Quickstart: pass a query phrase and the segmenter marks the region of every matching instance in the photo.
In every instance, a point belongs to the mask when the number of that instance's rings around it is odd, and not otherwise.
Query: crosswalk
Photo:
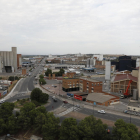
[[[56,115],[59,117],[63,116],[73,111],[77,111],[81,109],[77,107],[71,107],[69,108],[65,111],[58,114]]]

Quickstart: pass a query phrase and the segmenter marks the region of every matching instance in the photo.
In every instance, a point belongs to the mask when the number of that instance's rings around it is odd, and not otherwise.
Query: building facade
[[[17,47],[12,47],[12,51],[0,51],[0,70],[1,74],[3,72],[16,72],[19,65],[20,68],[21,64],[21,55],[17,55]]]
[[[96,92],[102,92],[102,82],[100,81],[95,80],[88,78],[90,79],[86,78],[82,78],[79,80],[79,84],[80,86],[79,87],[81,92],[91,93]]]
[[[66,92],[73,91],[79,91],[79,79],[75,78],[66,78],[64,77],[62,81],[62,90]]]

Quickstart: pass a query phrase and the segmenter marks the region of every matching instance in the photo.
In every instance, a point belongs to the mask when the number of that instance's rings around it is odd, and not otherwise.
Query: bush
[[[10,76],[8,79],[8,80],[13,81],[15,80],[14,76]]]
[[[42,85],[46,84],[46,82],[42,77],[40,80],[39,78],[39,83]]]
[[[0,77],[0,81],[2,78],[3,77]]]
[[[19,80],[19,77],[15,76],[15,80]]]

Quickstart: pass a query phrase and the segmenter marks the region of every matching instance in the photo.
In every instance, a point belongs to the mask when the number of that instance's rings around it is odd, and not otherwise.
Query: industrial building
[[[12,72],[16,72],[18,67],[19,68],[20,68],[22,64],[21,59],[21,54],[17,54],[17,47],[12,47],[12,51],[0,51],[0,73],[4,72],[8,72],[8,73]]]
[[[122,94],[126,92],[127,87],[129,87],[128,90],[128,94],[133,94],[133,90],[136,89],[137,89],[137,84],[138,78],[133,76],[130,74],[125,73],[123,74],[118,74],[112,77],[111,82],[111,92],[114,92]]]
[[[131,71],[136,69],[136,60],[131,59],[131,56],[120,56],[118,60],[119,61],[113,61],[112,60],[111,65],[116,65],[116,70],[121,71],[127,70]]]

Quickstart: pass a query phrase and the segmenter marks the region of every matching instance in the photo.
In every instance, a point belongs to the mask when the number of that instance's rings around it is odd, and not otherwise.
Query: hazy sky
[[[0,0],[0,50],[10,51],[12,46],[16,46],[18,49],[18,53],[25,54],[56,54],[77,53],[81,52],[83,54],[87,53],[120,54],[127,54],[140,55],[140,0]]]

